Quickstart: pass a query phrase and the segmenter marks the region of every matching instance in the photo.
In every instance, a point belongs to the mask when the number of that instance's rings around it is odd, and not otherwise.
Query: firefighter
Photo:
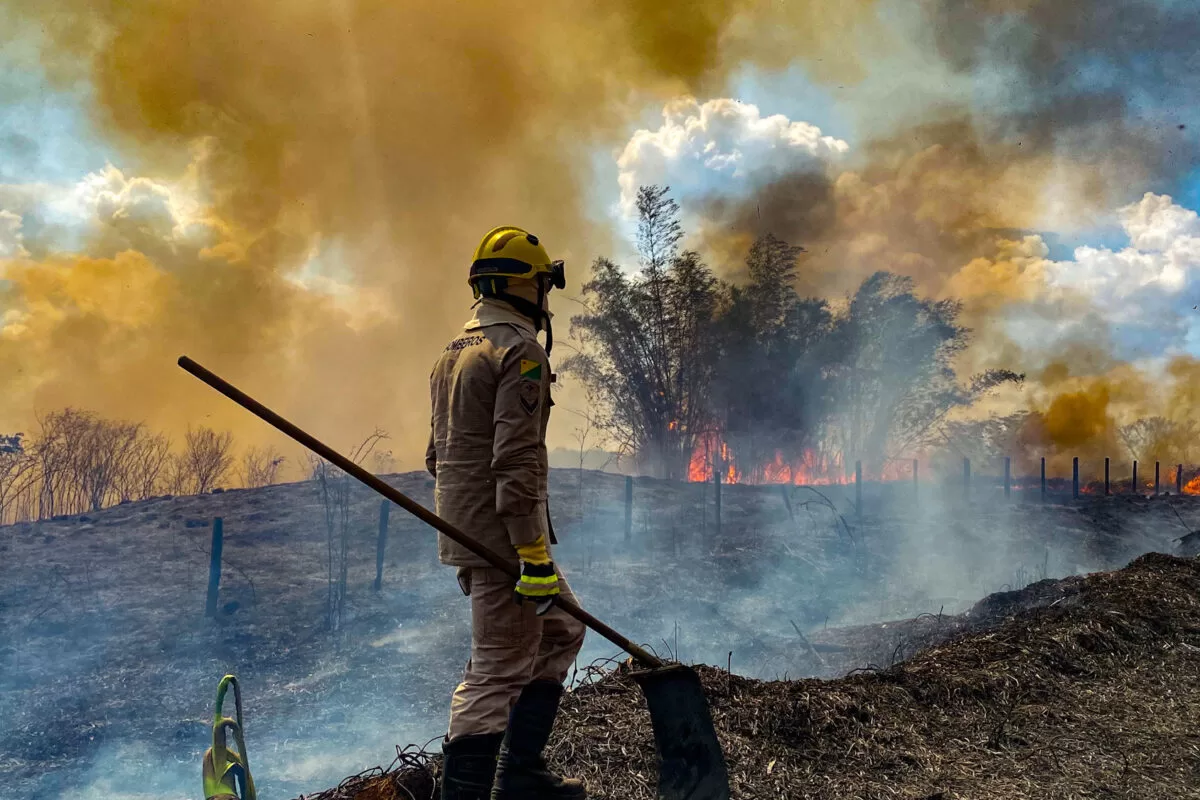
[[[585,630],[582,624],[553,605],[556,598],[575,599],[550,552],[554,537],[547,509],[548,462],[545,442],[552,379],[548,355],[553,343],[548,298],[551,288],[565,288],[562,261],[552,261],[537,236],[509,225],[490,230],[476,250],[468,279],[476,300],[475,315],[445,348],[431,373],[432,427],[425,465],[435,479],[436,513],[511,562],[521,573],[519,582],[439,533],[439,561],[457,568],[458,585],[471,600],[472,648],[463,676],[452,697],[448,730],[443,741],[442,800],[585,799],[583,782],[559,777],[548,770],[543,756],[563,690],[563,683],[581,647]],[[546,347],[536,338],[545,329]]]

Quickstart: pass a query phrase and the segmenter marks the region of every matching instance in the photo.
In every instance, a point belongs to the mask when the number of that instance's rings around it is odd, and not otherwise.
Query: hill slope
[[[389,762],[394,742],[424,742],[442,735],[450,693],[469,651],[469,614],[450,570],[437,564],[432,530],[393,508],[382,586],[373,590],[380,498],[364,488],[351,492],[347,605],[337,631],[326,624],[330,549],[318,486],[310,482],[199,496],[157,498],[72,517],[0,527],[0,716],[0,779],[10,794],[36,800],[95,800],[110,797],[185,800],[197,793],[199,757],[209,744],[212,694],[219,676],[234,671],[246,692],[246,719],[262,796],[290,797],[330,784],[368,764]],[[868,513],[856,519],[835,486],[820,489],[847,516],[848,526],[811,490],[742,485],[724,487],[722,527],[716,528],[712,486],[636,478],[630,536],[625,536],[625,482],[622,476],[554,469],[550,494],[561,545],[555,552],[586,608],[621,632],[687,661],[731,666],[734,674],[765,679],[792,676],[835,678],[862,667],[886,667],[965,629],[957,614],[996,589],[1024,586],[1041,578],[1115,569],[1148,551],[1172,551],[1181,536],[1200,526],[1200,497],[1093,496],[1057,503],[990,502],[978,492],[966,504],[955,487],[922,487],[919,504],[905,485],[867,487]],[[212,521],[224,519],[224,563],[218,616],[204,616]],[[432,481],[423,472],[386,476],[389,482],[424,505],[432,504]],[[589,635],[580,664],[614,654],[607,642]],[[1002,611],[1012,604],[996,594],[991,602]],[[1051,603],[1059,589],[1044,589]]]

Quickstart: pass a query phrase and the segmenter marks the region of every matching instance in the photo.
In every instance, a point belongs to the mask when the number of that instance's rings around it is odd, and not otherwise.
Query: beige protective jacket
[[[548,463],[545,436],[550,409],[551,374],[547,354],[536,338],[534,324],[502,302],[484,299],[460,335],[448,344],[433,369],[430,380],[432,408],[431,434],[426,456],[426,467],[435,478],[436,513],[498,554],[519,564],[514,545],[531,543],[548,534],[547,499]],[[439,533],[439,559],[445,564],[461,567],[484,567],[489,563],[447,537]]]

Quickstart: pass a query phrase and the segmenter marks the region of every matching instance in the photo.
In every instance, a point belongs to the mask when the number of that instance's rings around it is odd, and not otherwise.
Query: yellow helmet
[[[533,279],[542,274],[550,275],[550,285],[560,289],[566,288],[563,261],[552,261],[537,237],[520,228],[513,226],[500,226],[489,231],[476,249],[470,270],[469,281],[477,300],[482,294],[502,292],[509,278]]]

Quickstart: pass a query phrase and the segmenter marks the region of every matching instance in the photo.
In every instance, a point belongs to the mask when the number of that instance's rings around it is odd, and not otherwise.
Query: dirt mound
[[[1149,553],[1119,571],[1039,584],[984,599],[967,615],[989,621],[886,669],[870,670],[836,680],[754,681],[711,667],[699,667],[729,766],[734,798],[1037,798],[1094,796],[1180,798],[1200,795],[1200,561]],[[644,702],[624,667],[604,673],[567,695],[549,757],[555,768],[586,778],[593,798],[654,799],[656,776],[652,732]],[[306,800],[384,800],[433,797],[438,758],[422,756]]]

